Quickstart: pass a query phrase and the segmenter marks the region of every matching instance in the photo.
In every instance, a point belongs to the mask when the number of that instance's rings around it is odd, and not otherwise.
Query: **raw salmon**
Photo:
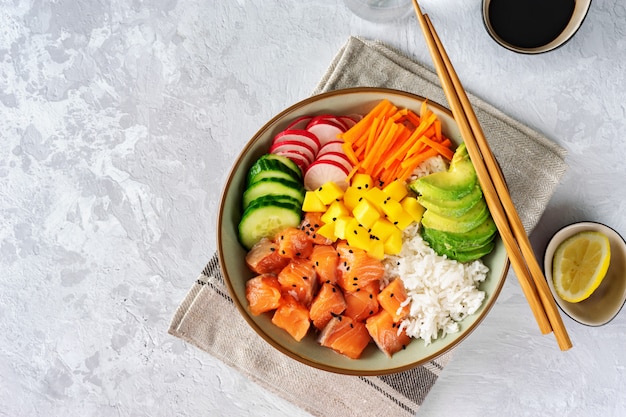
[[[339,257],[338,253],[334,247],[330,245],[315,245],[311,254],[310,259],[315,270],[320,283],[328,283],[335,284],[337,280],[337,268],[339,261]]]
[[[278,247],[278,252],[280,256],[291,259],[301,259],[309,257],[313,248],[313,243],[304,231],[295,227],[289,227],[282,230],[276,235],[274,240]]]
[[[281,286],[276,276],[271,274],[263,274],[249,279],[246,283],[246,297],[248,301],[250,311],[253,315],[257,316],[265,312],[273,310],[279,307],[281,300]]]
[[[332,284],[324,283],[310,305],[309,316],[312,321],[314,326],[319,330],[323,329],[333,316],[340,315],[346,308],[346,302],[342,293],[341,290]]]
[[[346,309],[344,313],[345,315],[350,317],[357,321],[364,321],[369,317],[375,315],[379,310],[379,304],[377,299],[377,295],[379,292],[377,284],[360,289],[359,291],[345,292],[344,296],[346,303]]]
[[[341,315],[339,316],[334,316],[323,329],[319,337],[319,343],[323,346],[328,347],[352,359],[358,359],[367,346],[371,342],[371,338],[363,322],[358,322],[346,316]]]
[[[306,259],[292,259],[286,267],[284,267],[278,275],[278,280],[284,292],[289,292],[299,302],[307,308],[312,301],[318,284],[317,283],[316,273],[310,261]]]
[[[395,353],[405,348],[411,341],[411,339],[404,330],[399,331],[399,324],[395,323],[391,315],[383,308],[380,312],[366,320],[366,327],[370,335],[380,350],[390,357]]]
[[[408,297],[406,290],[401,280],[398,276],[390,282],[380,293],[377,298],[381,307],[389,313],[396,324],[408,316],[410,309],[409,304],[405,303]]]
[[[351,247],[344,241],[338,241],[336,248],[339,254],[338,277],[338,284],[346,291],[355,291],[358,289],[366,287],[374,283],[380,283],[385,271],[384,266],[380,260],[370,257],[364,250]]]
[[[307,308],[300,303],[292,296],[288,293],[283,293],[281,303],[274,313],[271,320],[273,324],[288,332],[296,341],[300,341],[306,334],[310,327],[309,313]]]
[[[277,274],[289,263],[289,259],[279,255],[278,250],[278,245],[268,238],[263,238],[249,250],[245,258],[247,266],[253,271],[258,274]]]
[[[329,245],[333,243],[331,240],[317,233],[317,231],[324,223],[321,219],[322,213],[306,212],[302,221],[300,225],[300,229],[306,233],[309,238],[314,244],[319,245]]]

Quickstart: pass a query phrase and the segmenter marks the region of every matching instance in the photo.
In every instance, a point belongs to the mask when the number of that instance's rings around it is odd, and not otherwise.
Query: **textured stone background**
[[[0,135],[4,149],[0,161],[0,415],[13,416],[253,416],[306,415],[205,354],[168,335],[167,326],[180,300],[214,251],[216,207],[230,165],[248,138],[268,119],[287,106],[309,95],[338,49],[351,34],[386,41],[431,66],[415,17],[392,25],[372,25],[352,15],[340,1],[235,0],[231,1],[166,0],[0,1]],[[594,1],[587,20],[574,39],[562,48],[542,56],[519,56],[494,44],[482,27],[479,0],[422,0],[422,8],[431,16],[467,89],[566,147],[571,168],[532,237],[539,253],[559,226],[578,220],[601,221],[626,234],[626,153],[623,139],[626,128],[626,9],[620,0]],[[514,416],[619,416],[626,407],[626,317],[623,313],[604,328],[588,328],[564,318],[576,348],[561,354],[552,336],[541,337],[514,277],[510,276],[496,305],[484,323],[459,349],[420,411],[419,415]]]

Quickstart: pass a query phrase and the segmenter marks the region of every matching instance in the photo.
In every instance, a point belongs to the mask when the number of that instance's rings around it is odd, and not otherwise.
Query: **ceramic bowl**
[[[238,157],[228,176],[219,207],[217,230],[219,260],[226,283],[234,302],[242,316],[257,333],[276,349],[296,360],[316,368],[338,373],[356,375],[378,375],[401,371],[423,364],[450,350],[465,338],[479,325],[493,305],[504,283],[509,265],[504,247],[498,236],[496,249],[483,260],[490,269],[486,280],[479,286],[486,294],[485,301],[476,313],[465,318],[460,324],[460,332],[440,338],[427,346],[422,340],[415,340],[403,350],[388,358],[371,343],[360,359],[350,359],[318,344],[312,330],[302,341],[297,342],[284,331],[272,324],[270,313],[254,317],[249,311],[245,294],[245,282],[254,275],[247,267],[244,260],[246,252],[237,239],[238,223],[241,215],[242,193],[246,184],[246,173],[255,160],[268,151],[272,137],[286,127],[288,123],[301,116],[334,113],[339,115],[356,113],[365,114],[383,99],[388,99],[397,106],[410,108],[418,112],[425,98],[399,91],[376,88],[355,88],[326,93],[306,99],[284,110],[267,122],[248,142]],[[458,145],[462,139],[449,110],[429,100],[429,107],[442,121],[442,131]]]
[[[557,304],[565,314],[580,323],[590,326],[601,326],[612,320],[620,311],[626,301],[626,244],[621,236],[613,229],[603,224],[592,222],[581,222],[566,226],[557,232],[551,239],[545,251],[544,260],[545,275],[555,300]],[[600,285],[589,298],[577,303],[572,303],[562,300],[556,293],[552,278],[552,261],[556,250],[560,243],[581,231],[598,231],[603,233],[609,238],[611,251],[611,259],[609,268],[605,277]]]
[[[494,25],[490,18],[489,9],[493,2],[506,3],[512,3],[512,0],[482,0],[482,7],[483,23],[490,37],[500,45],[514,52],[525,54],[539,54],[551,51],[563,45],[573,37],[581,26],[586,16],[591,5],[592,0],[575,0],[573,12],[568,22],[559,35],[549,42],[541,46],[525,47],[513,44],[504,39],[494,29]],[[532,1],[527,4],[533,4]]]

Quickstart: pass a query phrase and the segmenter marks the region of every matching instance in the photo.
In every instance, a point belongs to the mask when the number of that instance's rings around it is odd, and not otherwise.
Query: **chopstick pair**
[[[511,263],[542,334],[553,332],[561,350],[568,350],[572,345],[542,271],[536,259],[527,235],[509,194],[502,174],[485,138],[482,130],[466,94],[428,15],[422,13],[417,0],[413,0],[413,5],[446,97],[450,105],[454,118],[457,123],[471,159],[475,167],[487,203],[505,246]]]

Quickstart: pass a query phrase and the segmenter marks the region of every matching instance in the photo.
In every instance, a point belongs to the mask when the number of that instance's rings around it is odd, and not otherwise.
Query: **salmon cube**
[[[248,267],[257,274],[277,274],[289,263],[289,259],[279,255],[278,250],[278,246],[274,242],[267,238],[262,238],[259,242],[254,245],[246,255],[245,260]]]
[[[271,274],[264,274],[252,278],[246,282],[245,292],[250,311],[253,315],[257,316],[265,312],[273,310],[279,307],[281,300],[281,287],[276,276]]]
[[[377,299],[381,307],[390,314],[394,322],[397,323],[407,317],[410,311],[409,303],[407,303],[408,296],[402,280],[398,277],[390,282],[378,295]]]
[[[306,232],[296,227],[287,227],[278,233],[274,239],[278,247],[278,251],[279,255],[289,259],[306,258],[312,253],[313,243],[306,233]]]
[[[337,280],[337,268],[339,261],[339,254],[333,246],[329,245],[316,245],[313,249],[310,259],[317,276],[318,281],[320,284],[327,283],[335,284]]]
[[[369,317],[375,315],[379,310],[379,304],[377,298],[378,291],[372,286],[370,286],[357,291],[349,292],[345,292],[344,296],[346,304],[345,315],[357,321],[364,321]]]
[[[300,225],[300,229],[304,232],[314,245],[328,245],[332,244],[332,240],[322,234],[319,233],[320,228],[325,224],[321,219],[322,215],[321,213],[306,213]],[[306,248],[305,252],[309,250]]]
[[[363,322],[359,322],[355,321],[349,317],[340,315],[332,318],[324,328],[320,334],[319,341],[322,346],[328,347],[345,356],[352,359],[359,359],[365,349],[372,340]]]
[[[309,312],[309,316],[312,321],[314,326],[319,330],[323,329],[333,316],[341,315],[346,308],[346,302],[342,293],[335,285],[324,283],[311,304]]]
[[[365,325],[371,337],[381,351],[390,357],[395,353],[405,348],[412,340],[403,329],[399,331],[399,325],[395,323],[392,317],[387,311],[383,309],[378,313],[368,318]]]
[[[340,241],[336,247],[340,256],[339,259],[337,283],[344,291],[356,291],[372,284],[379,284],[385,272],[381,259],[376,259],[368,255],[364,250],[357,248],[351,246],[344,241]]]
[[[288,294],[283,294],[283,299],[280,306],[276,310],[273,315],[271,320],[273,324],[286,331],[297,341],[301,341],[307,333],[310,327],[309,313],[307,308],[297,301],[295,298]]]
[[[292,295],[295,299],[303,305],[308,307],[312,301],[316,290],[318,286],[315,270],[309,260],[301,259],[294,259],[279,273],[277,277],[283,292],[287,292]]]

